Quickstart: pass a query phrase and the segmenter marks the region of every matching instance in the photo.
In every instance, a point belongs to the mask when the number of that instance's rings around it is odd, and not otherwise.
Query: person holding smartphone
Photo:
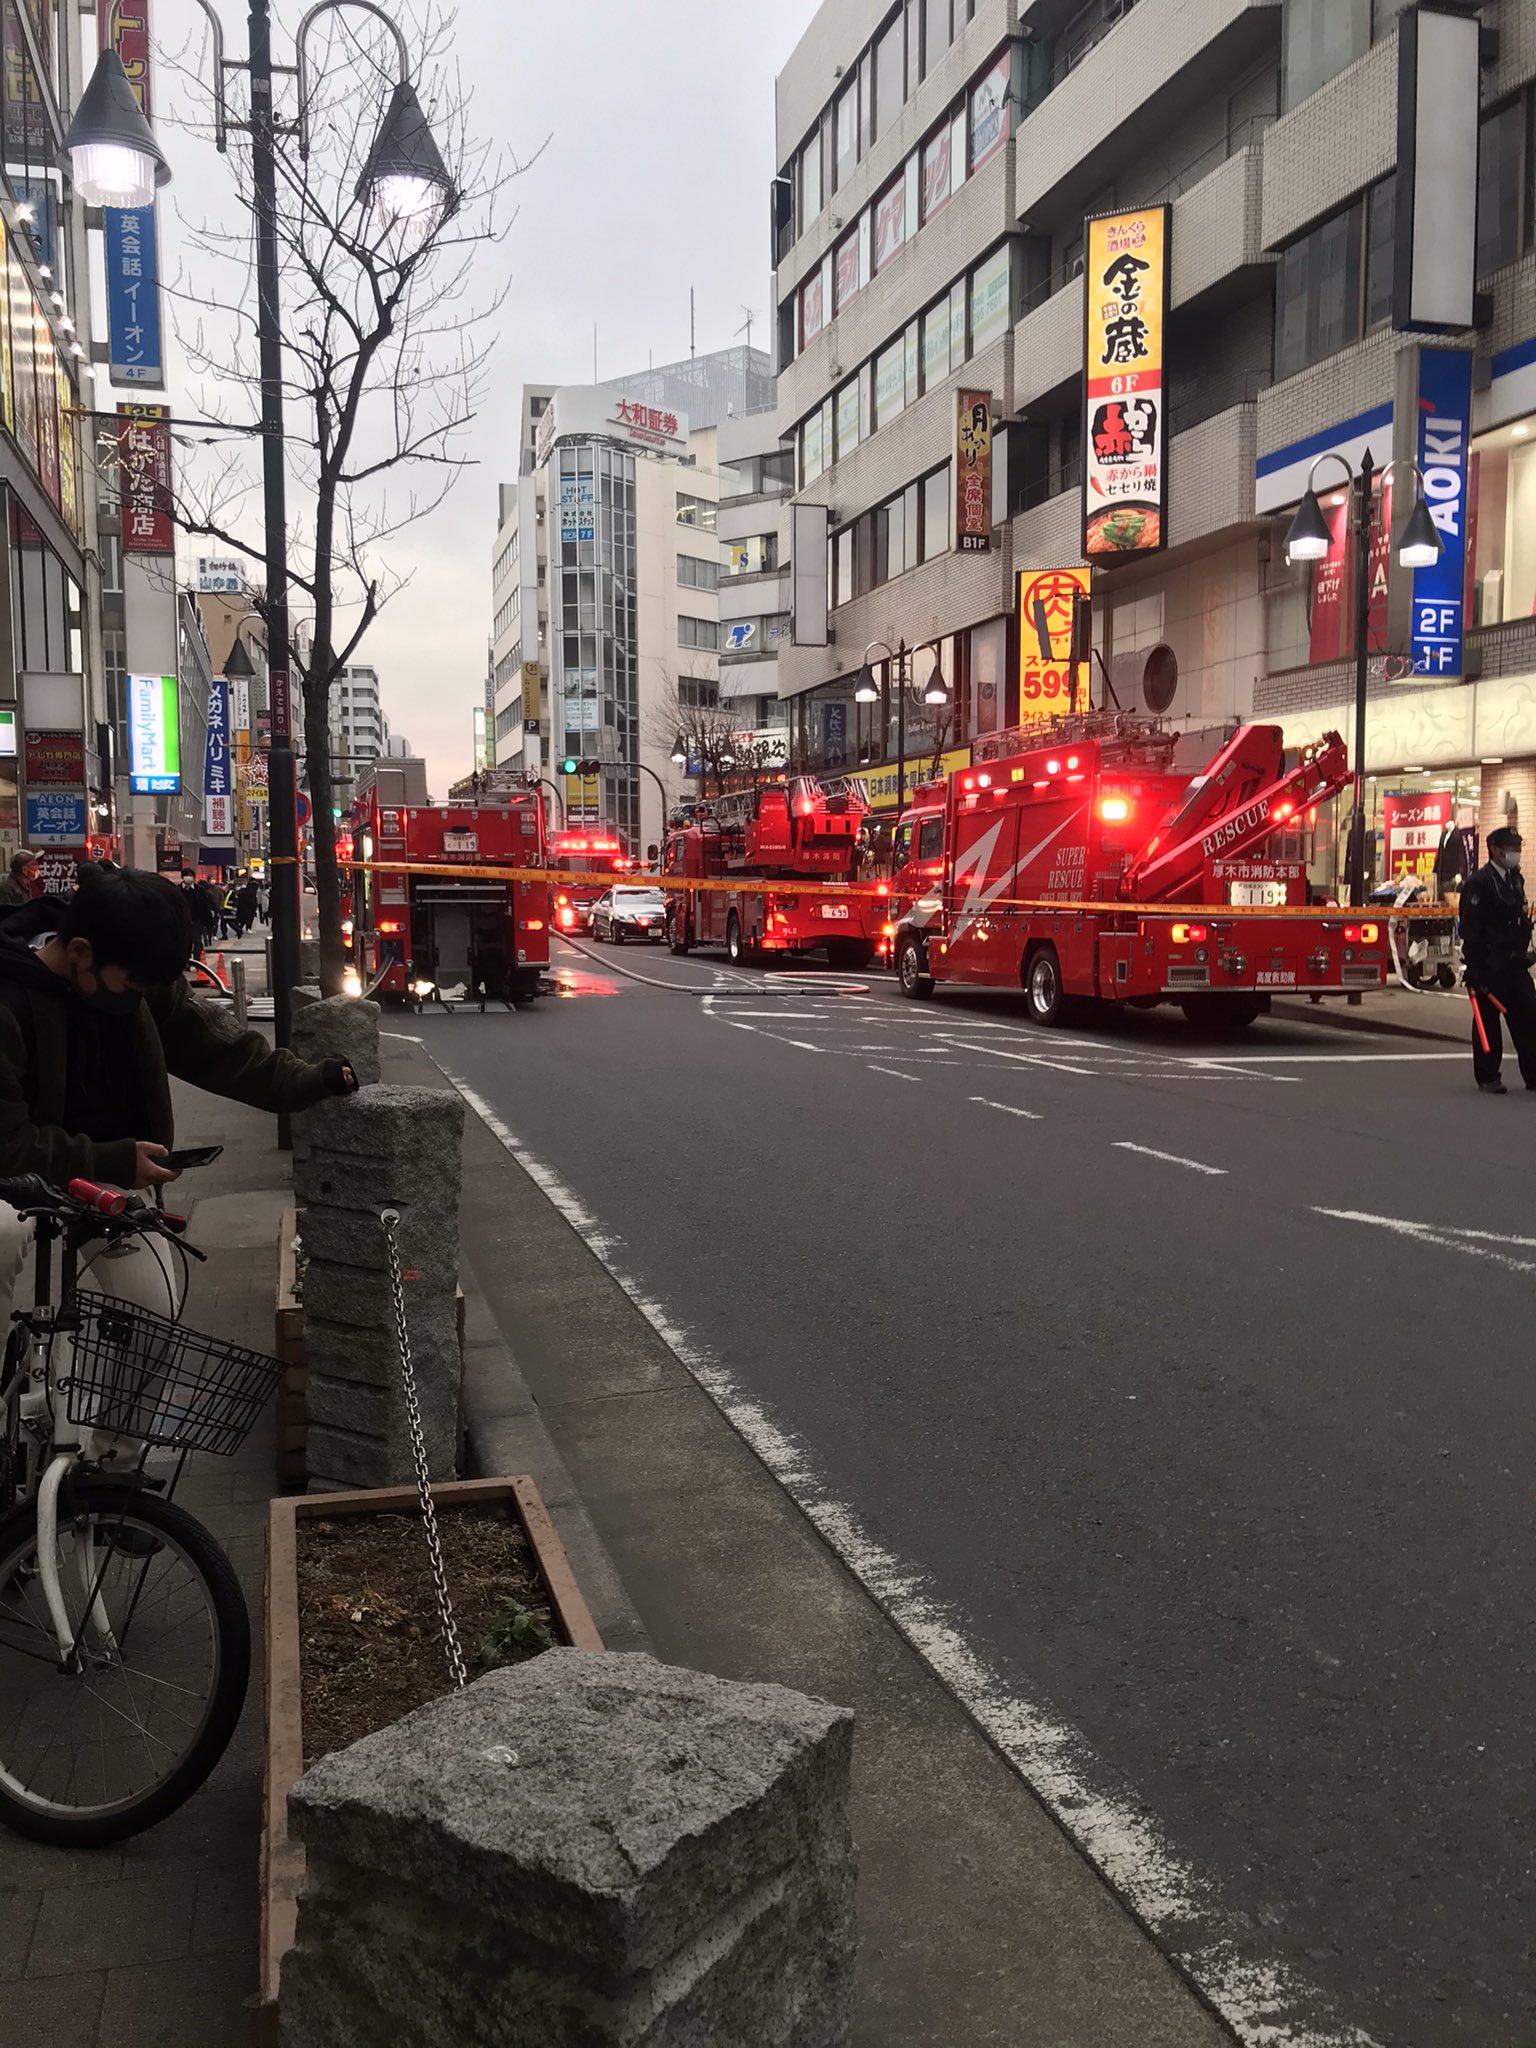
[[[103,870],[87,877],[70,900],[43,897],[0,922],[0,1176],[35,1173],[58,1187],[76,1176],[126,1189],[151,1189],[176,1178],[170,1077],[272,1113],[299,1111],[327,1096],[356,1092],[357,1078],[345,1060],[307,1063],[197,1001],[183,977],[193,951],[193,925],[183,892],[161,877],[135,870]],[[14,1212],[0,1204],[0,1299],[14,1290],[31,1234]],[[151,1241],[135,1238],[124,1248],[137,1252]],[[163,1299],[144,1302],[166,1313]]]

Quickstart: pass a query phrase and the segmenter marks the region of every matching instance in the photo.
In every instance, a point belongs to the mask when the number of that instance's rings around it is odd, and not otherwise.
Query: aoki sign
[[[1467,552],[1468,495],[1472,394],[1472,356],[1468,350],[1420,348],[1418,352],[1415,457],[1422,473],[1424,498],[1443,547],[1435,564],[1412,572],[1410,646],[1415,676],[1450,678],[1464,673],[1463,639]]]

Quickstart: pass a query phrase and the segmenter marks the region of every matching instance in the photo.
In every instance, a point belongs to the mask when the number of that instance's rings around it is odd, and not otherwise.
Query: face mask
[[[133,1017],[142,999],[142,992],[137,990],[114,991],[106,987],[98,977],[94,977],[96,986],[88,991],[82,987],[78,970],[71,978],[71,985],[80,1000],[102,1015],[117,1017]]]
[[[1502,857],[1502,863],[1506,871],[1517,875],[1521,868],[1521,852],[1517,850],[1506,850]]]

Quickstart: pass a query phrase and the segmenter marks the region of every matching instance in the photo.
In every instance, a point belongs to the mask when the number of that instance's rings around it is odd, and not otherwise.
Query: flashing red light
[[[891,893],[889,884],[881,882],[877,887],[877,895],[883,897],[888,897]]]
[[[1344,929],[1345,942],[1371,944],[1379,938],[1379,926],[1370,923],[1361,925],[1347,925]]]
[[[1182,945],[1187,943],[1204,944],[1208,937],[1207,927],[1200,924],[1191,924],[1175,923],[1172,927],[1171,934],[1172,942],[1176,945]]]
[[[563,907],[568,904],[569,900],[568,896],[562,892],[556,895],[555,901],[557,907]]]
[[[1059,774],[1061,770],[1061,762],[1056,759],[1048,759],[1045,764],[1046,774],[1052,776]]]
[[[976,786],[976,780],[974,776],[967,775],[962,778],[962,788],[967,791],[973,790]]]
[[[1286,819],[1293,815],[1295,808],[1294,804],[1287,802],[1282,802],[1276,806],[1275,817],[1277,821]]]
[[[1123,822],[1129,818],[1131,807],[1129,801],[1122,797],[1107,797],[1102,799],[1099,807],[1101,818],[1107,822]]]
[[[980,788],[991,788],[991,779],[990,774],[983,772],[978,775],[976,779],[976,786]]]
[[[392,936],[399,935],[402,930],[402,923],[397,920],[381,920],[378,927],[380,935]]]
[[[526,931],[537,932],[545,929],[544,919],[530,919],[522,921],[521,928]]]
[[[573,928],[577,922],[576,912],[569,908],[564,908],[559,911],[558,921],[562,928],[567,929]]]
[[[1070,770],[1078,769],[1079,764],[1079,758],[1076,754],[1067,756],[1066,766]]]

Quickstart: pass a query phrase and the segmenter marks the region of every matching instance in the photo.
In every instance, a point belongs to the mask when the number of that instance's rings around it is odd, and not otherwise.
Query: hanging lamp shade
[[[158,187],[170,182],[170,165],[140,108],[118,53],[110,48],[102,52],[64,136],[59,158],[69,171],[76,190],[88,205],[131,208],[149,205]]]
[[[383,225],[425,233],[456,203],[457,194],[412,84],[403,80],[395,86],[383,120],[357,185],[358,198],[372,209]]]

